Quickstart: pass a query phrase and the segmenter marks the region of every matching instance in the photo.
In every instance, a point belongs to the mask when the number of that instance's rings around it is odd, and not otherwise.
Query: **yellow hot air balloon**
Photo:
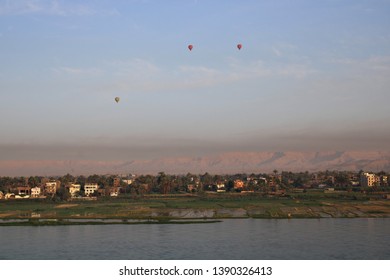
[[[115,97],[116,104],[117,103],[121,100],[120,99],[119,97]]]

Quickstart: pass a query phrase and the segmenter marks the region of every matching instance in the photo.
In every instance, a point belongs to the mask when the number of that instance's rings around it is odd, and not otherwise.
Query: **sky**
[[[295,0],[245,0],[241,1],[225,0],[165,0],[102,0],[92,1],[0,0],[0,160],[116,160],[151,159],[169,156],[198,156],[237,151],[267,151],[390,150],[390,0]],[[193,44],[192,52],[186,47]],[[236,49],[240,42],[242,50]],[[119,103],[114,100],[118,95]]]

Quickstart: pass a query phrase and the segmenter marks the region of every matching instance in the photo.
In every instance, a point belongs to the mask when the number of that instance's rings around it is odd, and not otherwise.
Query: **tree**
[[[94,175],[90,175],[87,179],[87,182],[90,183],[98,184],[101,179],[99,175],[95,174]]]
[[[345,173],[338,172],[334,177],[335,185],[342,187],[347,187],[345,186],[349,185],[349,178],[347,174]]]
[[[70,195],[70,194],[67,189],[63,186],[62,186],[57,190],[56,194],[56,198],[57,196],[60,200],[65,201],[69,200],[71,196]]]
[[[82,186],[84,186],[87,180],[85,176],[82,175],[78,177],[76,181],[76,182]]]
[[[158,175],[157,182],[159,186],[160,190],[160,191],[162,194],[166,194],[170,192],[172,184],[172,182],[170,176],[165,174],[164,172],[159,172]]]
[[[10,177],[0,177],[0,190],[4,191],[8,191],[8,189],[12,186],[13,182],[13,179]]]
[[[75,182],[75,177],[68,173],[61,178],[60,179],[61,183],[65,185],[67,185],[67,184]]]
[[[28,179],[28,185],[33,188],[34,187],[38,186],[40,181],[40,179],[36,176],[30,176]]]
[[[201,175],[201,181],[203,184],[204,185],[210,185],[214,183],[213,176],[212,176],[207,172],[203,175]]]

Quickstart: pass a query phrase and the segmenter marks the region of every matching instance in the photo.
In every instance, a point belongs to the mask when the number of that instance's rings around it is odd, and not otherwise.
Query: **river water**
[[[238,219],[224,220],[218,223],[196,224],[98,225],[52,226],[0,226],[0,259],[28,260],[37,259],[43,260],[50,259],[54,260],[73,259],[89,260],[142,259],[263,259],[271,260],[286,259],[308,260],[313,259],[361,259],[365,260],[378,259],[390,260],[390,219],[339,219],[332,218],[328,219]]]

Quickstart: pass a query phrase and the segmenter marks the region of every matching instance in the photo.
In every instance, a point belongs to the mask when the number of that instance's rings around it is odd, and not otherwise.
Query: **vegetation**
[[[272,196],[265,196],[261,194],[251,193],[246,194],[238,193],[222,193],[199,195],[146,195],[136,198],[129,195],[112,199],[99,199],[95,201],[54,202],[49,200],[24,200],[0,201],[0,217],[3,221],[15,219],[28,219],[28,223],[43,221],[47,219],[55,219],[62,220],[61,224],[67,224],[69,219],[75,222],[87,219],[89,224],[91,219],[99,223],[96,219],[120,219],[122,224],[125,219],[137,219],[150,222],[169,222],[173,220],[181,220],[233,218],[311,218],[334,217],[390,217],[390,200],[378,200],[375,196],[367,194],[356,194],[348,192],[343,192],[332,194],[326,194],[316,191],[309,191],[305,193],[287,193],[284,197]]]
[[[59,200],[67,200],[70,198],[66,193],[66,187],[72,183],[81,185],[81,194],[86,183],[98,185],[100,189],[107,189],[114,186],[121,187],[121,194],[131,194],[134,196],[150,194],[164,194],[195,193],[207,191],[222,191],[231,192],[250,191],[266,193],[284,190],[320,188],[330,187],[336,190],[353,190],[359,187],[359,178],[363,171],[358,172],[336,171],[326,171],[311,173],[307,172],[297,172],[297,173],[275,170],[271,173],[222,175],[212,175],[206,172],[204,175],[198,175],[189,173],[185,175],[170,175],[160,171],[156,176],[152,175],[129,176],[107,175],[74,176],[69,174],[62,176],[52,177],[46,178],[41,176],[19,177],[0,177],[0,190],[4,193],[15,192],[15,188],[22,186],[37,187],[42,187],[46,182],[53,181],[57,181],[61,183],[56,192],[51,198]],[[385,191],[390,191],[387,179],[389,175],[382,171],[376,174],[377,180],[374,185],[365,190],[370,192]],[[240,186],[238,182],[243,182]],[[360,187],[357,191],[361,191]]]
[[[372,176],[374,183],[369,187],[359,185],[359,177],[364,172],[327,171],[314,173],[304,172],[295,173],[275,170],[269,174],[251,174],[213,175],[208,173],[197,175],[189,173],[185,175],[171,175],[161,172],[156,175],[125,176],[109,175],[74,176],[67,174],[61,177],[46,178],[37,176],[25,177],[0,177],[0,225],[10,225],[16,223],[11,219],[18,219],[24,223],[35,225],[94,223],[102,223],[98,219],[119,220],[119,223],[129,223],[129,219],[141,222],[171,222],[178,219],[183,221],[228,218],[312,218],[335,217],[390,217],[390,190],[387,180],[387,175],[384,171]],[[33,187],[41,188],[43,193],[39,198],[33,198],[20,192]],[[85,184],[95,184],[96,190],[88,195],[84,188]],[[69,191],[72,185],[79,186],[76,192]],[[54,184],[54,190],[47,189],[45,184]],[[11,195],[19,191],[18,197]],[[55,223],[46,219],[56,219]],[[108,223],[118,223],[118,221],[111,221]]]

